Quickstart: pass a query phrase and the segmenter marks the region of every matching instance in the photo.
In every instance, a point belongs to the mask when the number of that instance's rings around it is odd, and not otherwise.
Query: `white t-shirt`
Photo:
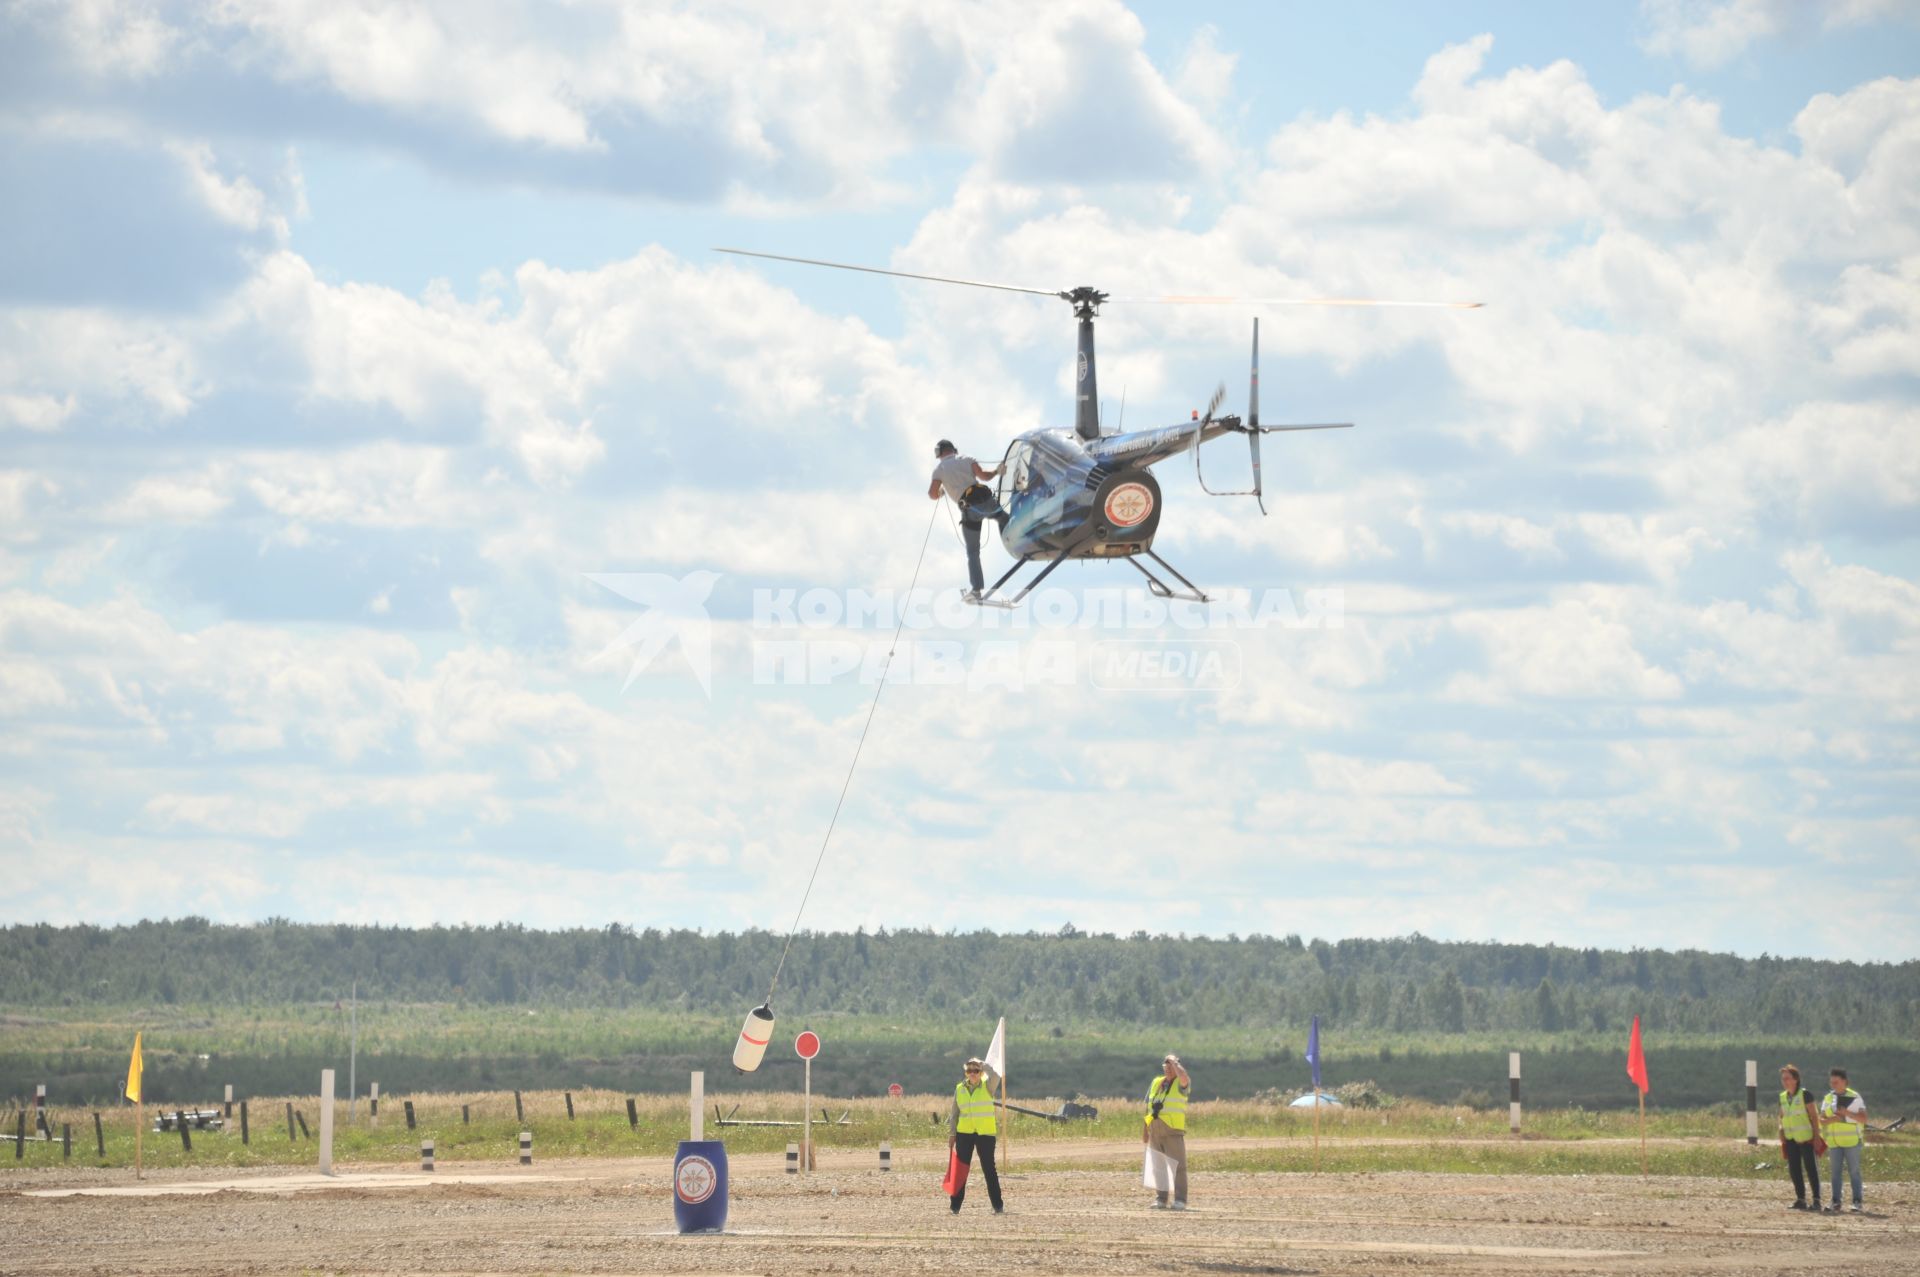
[[[939,460],[933,470],[933,480],[940,483],[946,495],[958,505],[962,504],[962,493],[976,481],[974,475],[975,462],[973,458],[956,454]]]

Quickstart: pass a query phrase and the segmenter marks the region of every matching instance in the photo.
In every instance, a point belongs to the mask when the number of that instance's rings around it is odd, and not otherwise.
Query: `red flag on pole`
[[[1626,1071],[1629,1077],[1636,1085],[1643,1096],[1649,1091],[1649,1084],[1645,1058],[1643,1050],[1639,1016],[1635,1016],[1633,1022],[1627,1060]]]

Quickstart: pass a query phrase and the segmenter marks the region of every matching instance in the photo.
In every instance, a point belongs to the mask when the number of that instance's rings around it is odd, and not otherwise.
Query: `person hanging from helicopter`
[[[970,585],[969,598],[978,598],[985,587],[980,555],[981,531],[984,520],[991,518],[1004,530],[1008,516],[984,481],[997,477],[999,469],[982,467],[973,457],[960,455],[952,441],[941,439],[935,446],[936,461],[928,491],[929,498],[938,501],[943,494],[953,500],[961,512],[961,527],[967,554]]]

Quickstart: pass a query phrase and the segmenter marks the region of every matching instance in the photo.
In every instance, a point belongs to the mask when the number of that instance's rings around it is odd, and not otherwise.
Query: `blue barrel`
[[[689,1140],[678,1143],[673,1174],[675,1215],[679,1233],[719,1232],[724,1229],[728,1207],[727,1162],[724,1144],[716,1140]]]

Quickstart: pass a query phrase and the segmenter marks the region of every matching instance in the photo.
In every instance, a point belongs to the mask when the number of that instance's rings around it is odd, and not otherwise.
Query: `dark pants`
[[[1785,1145],[1787,1166],[1790,1172],[1797,1200],[1809,1200],[1805,1189],[1811,1184],[1811,1202],[1817,1207],[1821,1202],[1821,1194],[1818,1162],[1813,1143],[1788,1140]]]
[[[982,518],[978,516],[970,514],[963,517],[960,524],[966,548],[970,584],[974,592],[978,593],[984,589],[984,579],[981,561]],[[994,519],[1003,529],[1009,516],[1004,511],[986,516]]]
[[[977,1148],[991,1204],[995,1210],[1002,1209],[1003,1201],[995,1160],[997,1137],[993,1135],[979,1135],[963,1132],[956,1135],[955,1151],[961,1162],[964,1171],[970,1169]],[[966,1192],[966,1177],[963,1173],[958,1191],[951,1198],[952,1209],[957,1212],[963,1203]]]

